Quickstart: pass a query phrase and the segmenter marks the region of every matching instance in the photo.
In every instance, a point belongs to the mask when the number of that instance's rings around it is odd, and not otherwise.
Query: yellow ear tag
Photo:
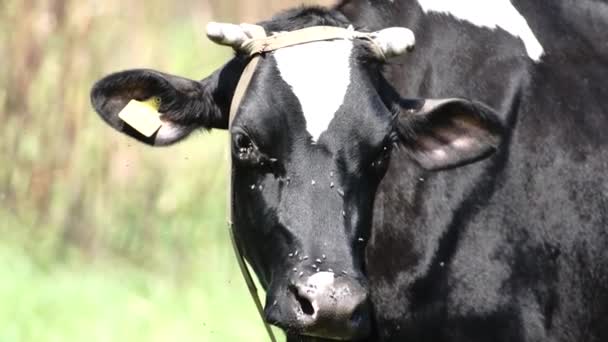
[[[158,97],[152,97],[145,101],[132,100],[122,109],[118,115],[120,119],[121,119],[140,133],[147,137],[150,137],[159,130],[163,123],[160,119],[160,114],[158,110],[160,106],[161,99]]]

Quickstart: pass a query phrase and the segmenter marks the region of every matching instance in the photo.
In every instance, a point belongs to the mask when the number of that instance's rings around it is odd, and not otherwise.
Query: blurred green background
[[[276,11],[303,2],[290,0],[175,1],[1,0],[0,5],[0,266],[0,341],[266,341],[264,331],[236,265],[225,225],[226,137],[224,132],[198,133],[179,145],[155,149],[143,146],[109,128],[91,110],[88,93],[94,81],[111,72],[130,68],[147,67],[200,80],[227,60],[232,51],[211,44],[204,36],[204,27],[209,20],[238,22],[265,19]],[[327,5],[333,1],[305,1]]]

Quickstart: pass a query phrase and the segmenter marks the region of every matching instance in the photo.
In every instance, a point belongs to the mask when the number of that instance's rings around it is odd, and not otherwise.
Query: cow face
[[[366,49],[350,41],[331,41],[304,44],[280,50],[263,58],[240,109],[232,124],[234,183],[233,199],[235,224],[245,244],[246,253],[268,290],[266,314],[269,321],[285,328],[313,335],[343,339],[363,335],[369,330],[367,295],[362,256],[369,230],[374,193],[388,163],[395,136],[392,132],[393,117],[376,92]]]
[[[257,69],[231,126],[233,178],[232,201],[236,233],[247,257],[267,291],[266,319],[293,334],[343,340],[363,338],[370,332],[370,306],[365,275],[364,251],[371,224],[373,203],[377,186],[383,177],[394,147],[405,148],[413,161],[426,169],[439,169],[461,165],[482,158],[498,144],[500,125],[488,107],[465,100],[403,100],[384,81],[381,72],[382,63],[370,52],[368,43],[348,40],[335,40],[310,43],[289,47],[261,56]],[[237,82],[246,63],[246,57],[238,55],[208,78],[198,82],[150,70],[133,70],[109,75],[94,85],[91,102],[102,118],[114,128],[148,144],[167,145],[182,139],[196,128],[227,128],[229,105]],[[119,119],[116,114],[132,99],[143,100],[160,96],[161,127],[152,137],[145,137]],[[313,22],[307,26],[329,24]]]

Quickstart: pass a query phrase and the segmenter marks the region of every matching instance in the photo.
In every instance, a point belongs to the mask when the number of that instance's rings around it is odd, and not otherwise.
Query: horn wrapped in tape
[[[408,51],[412,50],[415,44],[415,37],[413,32],[409,29],[402,27],[392,27],[384,29],[371,33],[371,39],[377,46],[383,55],[377,57],[382,58],[389,58],[401,55]]]
[[[235,24],[227,23],[209,22],[206,29],[207,35],[209,39],[218,44],[232,47],[236,49],[240,48],[244,42],[253,37],[253,31],[258,30],[263,30],[262,26],[244,23],[239,25]]]

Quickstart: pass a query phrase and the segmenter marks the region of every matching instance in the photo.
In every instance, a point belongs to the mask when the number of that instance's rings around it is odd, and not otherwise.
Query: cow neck
[[[271,36],[267,36],[264,28],[258,25],[247,25],[249,34],[251,38],[242,43],[238,50],[247,54],[250,58],[241,75],[233,96],[230,107],[228,128],[230,132],[234,118],[255,72],[261,54],[286,47],[313,42],[340,39],[363,39],[369,41],[371,47],[379,58],[384,59],[384,54],[381,48],[374,43],[372,34],[355,31],[352,27],[344,28],[329,26],[315,26],[293,31],[277,33]],[[231,240],[240,270],[253,300],[271,341],[276,342],[276,339],[269,325],[264,318],[263,309],[254,280],[244,258],[242,247],[236,237],[234,226],[234,205],[232,188],[233,188],[234,173],[231,155],[228,159],[229,166],[228,203],[228,221]],[[232,139],[229,133],[229,153],[232,153]]]

